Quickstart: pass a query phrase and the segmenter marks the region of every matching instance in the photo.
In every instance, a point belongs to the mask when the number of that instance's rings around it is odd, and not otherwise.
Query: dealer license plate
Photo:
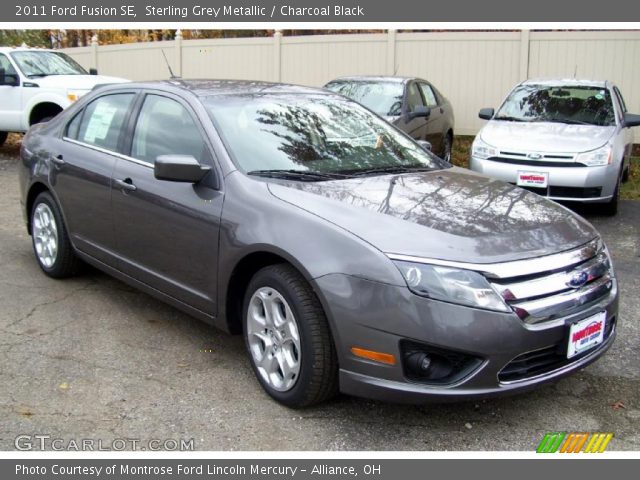
[[[606,312],[601,312],[593,316],[587,318],[571,325],[569,333],[569,338],[567,352],[567,358],[570,358],[594,347],[603,342],[604,336],[606,317]]]
[[[522,186],[542,188],[546,188],[548,185],[548,172],[534,172],[518,171],[517,184],[518,186]]]

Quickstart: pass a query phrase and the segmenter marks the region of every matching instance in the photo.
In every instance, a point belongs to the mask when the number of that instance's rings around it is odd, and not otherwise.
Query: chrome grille
[[[596,301],[609,294],[613,286],[613,276],[610,260],[607,253],[600,245],[597,251],[591,250],[592,256],[581,259],[581,255],[564,257],[575,261],[560,263],[552,266],[546,263],[550,268],[538,272],[507,278],[490,278],[489,280],[494,288],[521,319],[530,324],[538,323],[568,315],[579,309],[584,305]],[[531,260],[531,264],[536,264],[537,260]]]

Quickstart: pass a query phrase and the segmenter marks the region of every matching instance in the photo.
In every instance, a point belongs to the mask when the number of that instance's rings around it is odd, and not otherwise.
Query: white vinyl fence
[[[481,107],[497,107],[512,87],[522,79],[540,77],[579,77],[610,80],[618,84],[631,111],[640,113],[640,31],[576,31],[454,32],[398,33],[392,30],[382,34],[356,34],[283,37],[278,31],[273,37],[199,40],[183,40],[179,33],[174,41],[101,46],[94,42],[91,46],[63,50],[87,68],[96,66],[101,74],[124,77],[133,80],[169,79],[169,72],[163,57],[163,50],[174,73],[185,78],[216,78],[279,81],[319,87],[337,76],[365,74],[401,75],[422,77],[432,82],[454,105],[457,134],[475,134],[482,125],[476,114]]]

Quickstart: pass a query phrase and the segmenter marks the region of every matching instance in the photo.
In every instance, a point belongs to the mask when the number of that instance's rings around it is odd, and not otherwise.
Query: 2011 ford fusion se
[[[23,139],[20,177],[22,207],[38,264],[46,274],[57,279],[75,274],[82,260],[223,330],[244,335],[250,361],[259,382],[269,395],[287,406],[300,407],[324,401],[337,392],[400,402],[471,398],[519,392],[574,372],[599,358],[614,341],[618,307],[618,291],[610,256],[599,235],[589,223],[558,204],[510,184],[449,165],[358,103],[324,90],[261,82],[178,81],[109,85],[92,92],[51,121],[34,127]]]

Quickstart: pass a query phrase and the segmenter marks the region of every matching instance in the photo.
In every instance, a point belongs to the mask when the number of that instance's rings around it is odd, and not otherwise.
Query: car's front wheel
[[[34,253],[40,267],[46,275],[55,278],[63,278],[71,276],[79,270],[80,262],[74,252],[58,206],[51,194],[47,192],[42,192],[36,198],[32,208],[30,220]]]
[[[602,205],[601,210],[604,215],[613,216],[617,214],[619,205],[620,195],[621,182],[622,178],[622,172],[618,176],[618,177],[614,192],[612,198],[606,203]]]
[[[319,403],[332,397],[337,392],[337,356],[326,317],[318,299],[311,287],[297,270],[285,263],[266,267],[257,272],[250,282],[244,300],[244,333],[246,345],[254,372],[265,391],[276,400],[289,407],[304,407]]]
[[[0,147],[4,144],[8,136],[8,132],[6,132],[0,131]]]

